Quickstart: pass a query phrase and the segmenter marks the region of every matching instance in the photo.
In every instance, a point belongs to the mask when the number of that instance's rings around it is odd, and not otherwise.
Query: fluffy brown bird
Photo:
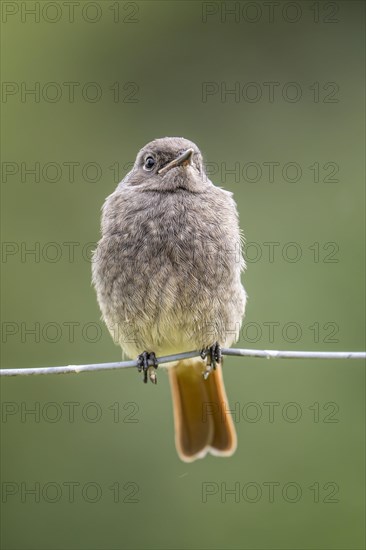
[[[194,143],[183,138],[163,138],[154,140],[139,151],[133,168],[104,203],[102,219],[102,237],[94,254],[93,279],[103,317],[112,335],[130,358],[138,356],[146,382],[148,373],[152,381],[156,382],[155,368],[150,366],[151,360],[156,364],[155,357],[194,350],[205,350],[200,357],[167,364],[172,392],[174,415],[176,448],[181,459],[187,462],[203,457],[209,452],[218,456],[231,456],[236,449],[237,441],[234,425],[230,414],[222,376],[221,346],[229,346],[238,339],[247,296],[239,277],[245,266],[241,250],[241,236],[236,205],[231,193],[214,185],[206,175],[200,150]]]

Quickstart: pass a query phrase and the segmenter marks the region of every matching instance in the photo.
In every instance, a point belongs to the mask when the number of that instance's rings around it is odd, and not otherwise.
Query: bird
[[[166,137],[152,140],[139,151],[132,169],[106,199],[102,209],[101,237],[94,252],[92,264],[92,279],[103,318],[112,336],[127,356],[138,359],[138,368],[145,383],[148,379],[157,384],[158,357],[195,350],[201,351],[197,357],[170,362],[161,366],[167,367],[172,396],[176,449],[181,460],[190,463],[209,454],[225,457],[231,456],[237,448],[237,437],[223,381],[221,347],[228,347],[238,339],[248,297],[241,282],[241,274],[246,267],[242,252],[244,237],[239,225],[238,211],[232,193],[212,183],[206,173],[202,153],[195,143],[182,137]]]

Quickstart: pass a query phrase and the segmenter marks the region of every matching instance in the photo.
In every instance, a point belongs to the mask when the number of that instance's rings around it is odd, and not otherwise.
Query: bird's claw
[[[148,376],[152,383],[157,384],[156,370],[158,367],[158,362],[156,356],[154,352],[149,352],[145,351],[139,355],[137,359],[138,363],[137,367],[139,372],[143,372],[143,382],[147,384]],[[152,362],[152,365],[149,365],[149,361]]]
[[[212,370],[216,370],[216,364],[221,363],[222,357],[221,347],[217,341],[216,343],[209,347],[203,349],[200,354],[202,359],[208,358],[207,366],[203,374],[204,379],[206,380]]]

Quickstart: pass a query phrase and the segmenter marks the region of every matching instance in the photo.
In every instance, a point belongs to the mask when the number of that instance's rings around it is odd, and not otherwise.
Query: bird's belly
[[[203,236],[211,234],[207,231],[199,238],[195,233],[193,243],[189,239],[192,225],[182,225],[181,231],[171,232],[172,223],[161,224],[154,231],[147,226],[142,238],[133,237],[129,233],[119,234],[117,240],[107,239],[103,251],[102,261],[96,264],[96,271],[102,268],[99,278],[100,303],[105,321],[115,340],[131,358],[144,351],[154,351],[158,356],[199,349],[211,345],[217,341],[222,345],[228,346],[237,339],[245,304],[245,294],[240,281],[240,259],[232,251],[232,244]]]
[[[123,288],[121,288],[119,302],[122,306],[113,316],[118,327],[120,345],[129,356],[133,357],[144,351],[153,351],[159,356],[200,349],[209,346],[218,341],[223,345],[229,345],[237,339],[245,304],[245,295],[239,280],[236,285],[237,297],[222,292],[221,287],[214,291],[202,280],[182,279],[170,270],[169,275],[162,273],[158,276],[152,277],[149,283],[144,286],[144,292],[140,292],[137,288],[131,297],[130,293],[123,301]]]

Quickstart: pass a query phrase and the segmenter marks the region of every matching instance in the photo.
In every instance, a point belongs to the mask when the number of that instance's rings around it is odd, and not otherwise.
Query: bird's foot
[[[203,349],[200,354],[203,359],[208,358],[207,365],[205,370],[203,374],[204,379],[206,380],[212,370],[216,370],[216,364],[221,362],[222,358],[221,347],[217,341],[216,343],[209,347]]]
[[[158,362],[156,356],[154,352],[149,352],[145,351],[139,355],[137,359],[138,363],[137,367],[139,372],[143,372],[143,382],[147,384],[148,376],[152,383],[157,384],[157,377],[155,372],[158,367]],[[152,362],[152,365],[149,365],[149,361]]]

